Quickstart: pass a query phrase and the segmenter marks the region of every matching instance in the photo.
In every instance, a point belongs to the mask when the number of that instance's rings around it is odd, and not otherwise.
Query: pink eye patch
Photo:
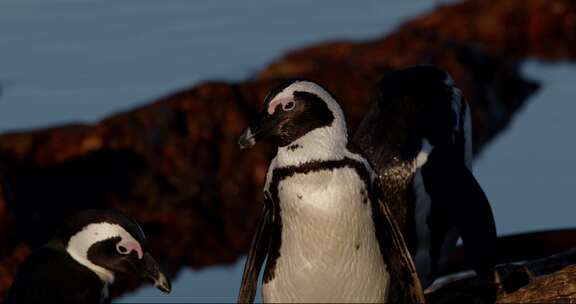
[[[130,254],[133,251],[135,251],[140,259],[143,257],[143,253],[140,245],[136,242],[131,241],[127,241],[125,242],[121,242],[116,246],[120,247],[121,246],[125,248],[125,250],[126,254]]]
[[[268,114],[273,115],[278,105],[279,105],[283,106],[281,107],[288,110],[293,108],[294,106],[295,101],[291,98],[289,97],[285,97],[287,98],[281,98],[273,100],[269,105],[267,110]]]

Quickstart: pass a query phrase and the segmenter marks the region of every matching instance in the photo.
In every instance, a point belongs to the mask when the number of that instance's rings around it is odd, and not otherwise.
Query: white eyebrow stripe
[[[280,103],[283,107],[286,103],[290,102],[294,102],[294,99],[290,97],[285,97],[283,98],[278,98],[271,101],[268,107],[267,111],[270,115],[274,114],[275,110]]]
[[[117,244],[117,248],[121,246],[122,246],[127,250],[126,254],[131,254],[132,251],[135,251],[137,254],[139,259],[142,259],[143,255],[143,252],[141,247],[139,243],[129,240],[122,240]]]
[[[100,277],[104,282],[113,283],[114,279],[114,274],[110,271],[102,267],[95,264],[89,260],[87,255],[91,246],[98,242],[117,237],[121,238],[121,242],[134,242],[140,245],[138,241],[120,225],[103,222],[98,223],[93,223],[88,225],[69,239],[66,249],[70,256],[79,263],[88,268]]]

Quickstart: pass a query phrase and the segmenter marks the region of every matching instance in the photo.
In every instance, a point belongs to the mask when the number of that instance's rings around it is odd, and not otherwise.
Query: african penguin
[[[483,191],[472,174],[472,141],[470,109],[461,93],[448,73],[441,69],[430,65],[420,65],[388,73],[378,83],[376,100],[360,125],[354,137],[354,142],[364,152],[382,179],[383,192],[403,232],[424,288],[432,284],[445,265],[449,254],[461,236],[468,257],[478,274],[492,280],[495,261],[496,229],[490,205]]]
[[[259,272],[266,258],[262,292],[264,302],[422,302],[420,287],[413,265],[400,233],[378,194],[377,180],[367,160],[349,148],[344,114],[333,95],[316,83],[304,80],[294,80],[277,87],[265,98],[264,109],[239,138],[241,148],[251,147],[261,140],[268,140],[278,149],[268,168],[264,190],[264,210],[246,262],[238,302],[253,302]]]
[[[7,297],[7,303],[110,303],[109,285],[114,283],[116,275],[122,273],[133,274],[151,282],[160,290],[167,293],[171,290],[170,281],[162,272],[158,264],[147,250],[144,233],[136,222],[119,212],[111,210],[86,210],[70,217],[46,245],[34,251],[20,266]]]

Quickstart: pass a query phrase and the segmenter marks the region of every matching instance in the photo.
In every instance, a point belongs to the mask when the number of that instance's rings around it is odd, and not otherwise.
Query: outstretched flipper
[[[453,160],[455,155],[443,149],[435,149],[430,155],[427,163],[422,167],[422,175],[426,191],[433,202],[430,219],[431,230],[437,232],[455,227],[459,233],[469,260],[478,275],[493,278],[496,255],[496,242],[497,238],[495,224],[491,208],[488,200],[482,189],[470,171],[463,162]],[[431,252],[432,256],[440,254],[442,236],[433,233],[431,237]],[[440,229],[434,229],[432,225],[442,226]]]
[[[264,207],[263,213],[259,221],[256,232],[252,241],[251,246],[244,269],[239,294],[238,299],[238,303],[253,303],[257,290],[259,273],[268,253],[270,242],[272,217],[273,215],[271,207],[270,209],[271,204],[267,203]]]
[[[373,187],[376,197],[373,206],[373,213],[377,237],[380,245],[380,247],[391,277],[390,282],[388,300],[389,303],[425,303],[425,299],[421,284],[413,261],[402,234],[389,207],[385,203],[382,196],[381,188],[378,182],[375,182]]]

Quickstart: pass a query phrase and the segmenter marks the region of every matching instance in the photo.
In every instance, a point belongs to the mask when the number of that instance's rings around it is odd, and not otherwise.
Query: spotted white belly
[[[306,174],[296,174],[281,181],[278,186],[282,227],[280,254],[276,261],[276,265],[272,279],[263,285],[263,298],[265,302],[385,302],[388,288],[389,276],[375,234],[370,204],[368,198],[366,186],[352,168],[342,168],[333,171],[327,170],[313,172]]]

